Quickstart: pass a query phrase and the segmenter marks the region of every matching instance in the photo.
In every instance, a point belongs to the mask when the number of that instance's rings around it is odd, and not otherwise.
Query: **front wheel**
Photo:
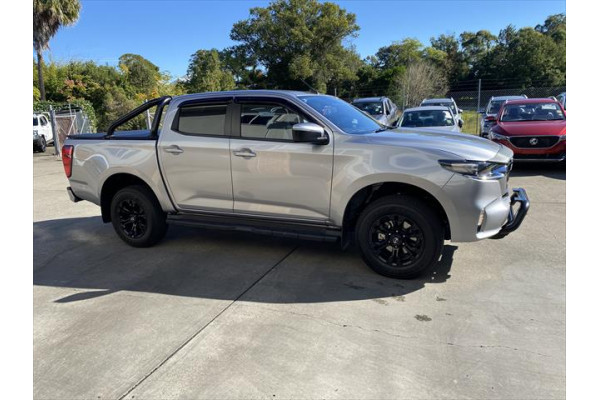
[[[47,145],[46,141],[44,136],[42,136],[40,140],[39,149],[40,152],[44,153],[46,151]]]
[[[135,247],[148,247],[154,245],[164,237],[167,229],[166,216],[153,193],[148,188],[138,185],[124,188],[117,192],[113,198],[111,204],[111,218],[113,226],[116,232],[121,239],[128,244]]]
[[[409,279],[420,275],[440,259],[443,246],[443,229],[440,219],[433,210],[418,199],[410,196],[393,195],[384,197],[370,204],[360,215],[356,227],[356,242],[364,260],[369,267],[379,274],[394,278]]]

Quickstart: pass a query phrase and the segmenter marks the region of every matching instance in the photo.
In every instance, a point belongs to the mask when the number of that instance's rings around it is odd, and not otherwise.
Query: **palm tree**
[[[70,25],[77,21],[79,16],[80,6],[79,0],[33,0],[33,45],[37,55],[37,61],[39,88],[41,100],[46,100],[42,71],[43,60],[42,51],[48,48],[49,41],[56,33],[61,26]]]

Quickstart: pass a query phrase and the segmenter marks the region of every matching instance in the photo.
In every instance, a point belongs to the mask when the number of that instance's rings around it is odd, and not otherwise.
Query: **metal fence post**
[[[480,115],[481,99],[481,79],[479,79],[478,82],[478,86],[477,105],[477,132],[481,137],[481,126],[480,121],[481,113]]]
[[[52,106],[50,106],[50,121],[52,132],[54,144],[54,154],[57,156],[61,155],[60,154],[60,147],[61,147],[56,126],[56,119],[55,112]]]

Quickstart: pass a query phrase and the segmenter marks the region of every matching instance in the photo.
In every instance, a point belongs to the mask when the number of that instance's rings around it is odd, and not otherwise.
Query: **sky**
[[[190,56],[197,50],[214,48],[221,49],[236,44],[228,37],[234,22],[248,18],[250,8],[268,6],[268,1],[249,0],[221,1],[191,0],[81,0],[82,8],[78,22],[73,26],[62,28],[50,42],[50,49],[44,56],[57,62],[92,60],[100,64],[116,65],[120,55],[127,53],[140,54],[176,78],[185,75]],[[427,46],[432,36],[485,29],[495,34],[511,23],[518,28],[543,23],[547,16],[559,13],[566,13],[566,1],[529,0],[513,1],[428,1],[381,0],[377,1],[355,0],[338,1],[330,0],[356,15],[360,30],[357,37],[350,40],[362,57],[375,54],[379,48],[408,37],[417,38]]]

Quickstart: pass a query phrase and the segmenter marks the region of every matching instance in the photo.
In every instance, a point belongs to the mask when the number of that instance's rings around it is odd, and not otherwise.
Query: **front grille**
[[[524,160],[535,161],[535,160],[544,161],[559,161],[564,159],[566,153],[561,153],[557,154],[514,154],[514,161]]]
[[[554,146],[559,140],[559,136],[519,136],[517,137],[510,137],[510,141],[515,147],[524,148],[546,148]]]

